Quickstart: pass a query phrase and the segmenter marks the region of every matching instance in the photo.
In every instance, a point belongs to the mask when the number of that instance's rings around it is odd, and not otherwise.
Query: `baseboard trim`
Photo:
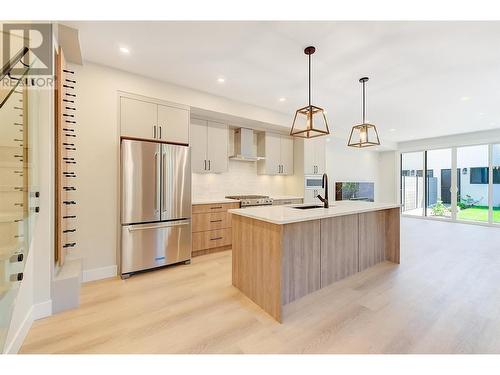
[[[41,319],[52,315],[52,300],[48,300],[34,305],[33,308],[32,318],[35,320]]]
[[[13,339],[3,353],[8,354],[17,354],[21,347],[32,325],[33,321],[33,316],[34,306],[32,306],[26,315],[23,321],[15,334]]]
[[[97,268],[86,270],[83,271],[83,283],[87,282],[104,279],[114,277],[117,275],[117,265],[112,265],[114,266],[109,266]]]

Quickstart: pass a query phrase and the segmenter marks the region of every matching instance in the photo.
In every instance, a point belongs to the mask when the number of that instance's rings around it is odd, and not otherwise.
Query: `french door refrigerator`
[[[145,141],[122,139],[121,147],[121,274],[124,278],[135,272],[190,260],[191,256],[191,168],[189,147]]]

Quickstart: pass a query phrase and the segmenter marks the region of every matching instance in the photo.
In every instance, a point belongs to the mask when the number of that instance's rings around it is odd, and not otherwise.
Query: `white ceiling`
[[[401,141],[489,129],[500,128],[500,49],[498,45],[500,22],[224,22],[64,22],[79,29],[83,58],[91,61],[286,113],[292,118],[295,110],[307,103],[307,59],[302,48],[312,44],[318,49],[313,58],[313,104],[325,108],[333,131],[347,134],[353,124],[361,122],[359,77],[370,76],[367,86],[367,119],[377,125],[382,140]],[[129,56],[119,52],[119,45],[130,49]],[[225,77],[224,85],[217,82],[217,77]],[[279,102],[279,97],[286,97],[286,102]]]

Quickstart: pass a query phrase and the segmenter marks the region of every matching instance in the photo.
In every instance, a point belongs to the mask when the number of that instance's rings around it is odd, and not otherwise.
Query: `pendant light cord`
[[[363,101],[362,110],[362,123],[365,124],[365,81],[363,81],[362,84],[362,103]]]
[[[309,63],[309,108],[311,105],[311,54],[308,55]]]

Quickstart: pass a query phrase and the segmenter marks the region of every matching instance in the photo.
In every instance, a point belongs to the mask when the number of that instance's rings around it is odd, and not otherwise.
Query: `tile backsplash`
[[[243,161],[229,160],[228,172],[219,174],[201,174],[193,173],[192,178],[192,193],[193,199],[206,199],[222,197],[227,195],[244,194],[284,195],[286,190],[286,176],[279,176],[257,175],[257,162],[247,162]]]

